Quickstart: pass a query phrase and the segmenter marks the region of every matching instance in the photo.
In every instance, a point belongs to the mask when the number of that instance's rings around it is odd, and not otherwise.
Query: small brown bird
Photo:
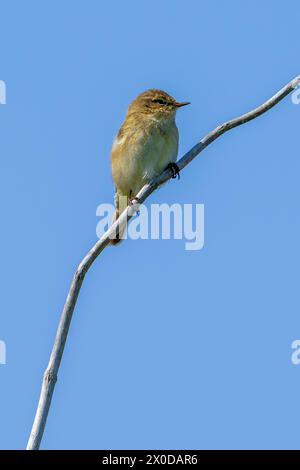
[[[145,184],[157,176],[168,167],[172,169],[174,178],[179,173],[176,163],[178,148],[178,131],[175,121],[176,109],[191,103],[187,102],[178,102],[164,91],[151,89],[139,95],[129,106],[126,117],[114,141],[111,154],[112,172],[115,188],[115,209],[114,222],[130,202],[134,200],[136,195]],[[110,243],[115,244],[121,241],[124,230],[121,230]]]

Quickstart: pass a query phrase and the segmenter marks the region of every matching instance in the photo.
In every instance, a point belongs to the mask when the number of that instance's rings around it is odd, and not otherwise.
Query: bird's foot
[[[140,199],[136,196],[132,196],[131,193],[129,197],[128,196],[128,201],[129,205],[133,205],[139,203],[140,203]]]
[[[180,178],[180,170],[177,164],[173,162],[172,162],[167,165],[166,169],[171,169],[172,173],[172,178],[174,179],[178,177],[178,181]]]
[[[129,206],[133,206],[134,209],[136,209],[136,207],[139,207],[140,201],[140,199],[136,196],[132,196],[132,192],[130,192],[130,196],[128,198],[128,202]],[[140,215],[140,211],[137,209],[135,211],[138,216]]]

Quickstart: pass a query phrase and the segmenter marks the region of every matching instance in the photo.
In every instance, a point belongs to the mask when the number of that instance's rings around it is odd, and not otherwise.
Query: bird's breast
[[[150,126],[140,126],[130,133],[125,133],[115,141],[112,151],[112,162],[113,176],[117,189],[126,194],[132,193],[136,194],[144,184],[160,174],[170,162],[175,162],[177,157],[178,147],[178,130],[174,121],[170,126],[161,127],[156,125]]]

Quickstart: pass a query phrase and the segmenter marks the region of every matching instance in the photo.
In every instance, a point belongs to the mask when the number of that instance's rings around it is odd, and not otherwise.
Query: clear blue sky
[[[148,202],[205,203],[205,245],[202,251],[186,252],[182,241],[128,241],[118,248],[106,250],[86,277],[71,327],[42,447],[64,449],[115,448],[195,448],[199,449],[264,448],[299,448],[299,406],[300,366],[291,365],[291,342],[300,338],[299,297],[300,184],[299,133],[300,109],[287,98],[268,114],[220,138],[183,172],[180,182],[173,181],[154,194]],[[109,156],[112,140],[122,121],[127,105],[140,92],[151,87],[163,88],[178,99],[193,102],[178,113],[181,155],[215,126],[258,105],[299,73],[299,1],[289,1],[287,9],[278,1],[125,1],[11,1],[1,2],[1,57],[0,78],[7,84],[7,105],[0,106],[1,204],[1,258],[0,339],[7,343],[7,366],[0,365],[0,448],[25,448],[39,394],[42,374],[47,364],[58,321],[75,267],[96,239],[96,205],[113,200]]]

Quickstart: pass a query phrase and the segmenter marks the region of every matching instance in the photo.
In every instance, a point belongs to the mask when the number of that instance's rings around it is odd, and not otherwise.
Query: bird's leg
[[[132,194],[132,190],[131,189],[129,195],[128,199],[129,205],[134,205],[135,203],[139,203],[140,201],[138,197],[137,196],[133,196]]]
[[[139,205],[140,201],[138,197],[136,196],[132,196],[132,191],[131,189],[129,194],[128,201],[128,202],[130,206],[132,206]],[[140,212],[138,209],[136,212],[136,213],[139,217]]]
[[[172,177],[174,180],[177,176],[179,181],[180,177],[180,170],[177,164],[173,162],[172,162],[167,165],[166,169],[171,169],[172,173]]]

